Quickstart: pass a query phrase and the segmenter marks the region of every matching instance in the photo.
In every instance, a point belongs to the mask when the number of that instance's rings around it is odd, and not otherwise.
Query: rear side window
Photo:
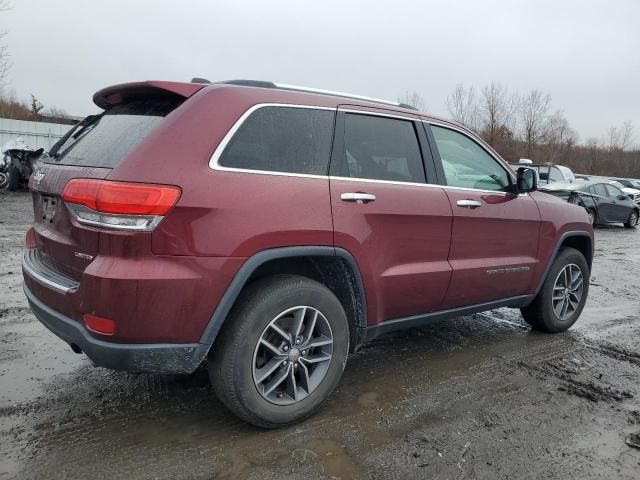
[[[182,99],[148,99],[115,106],[83,125],[73,128],[77,129],[58,150],[55,156],[47,160],[50,163],[69,165],[114,168],[125,155],[137,144],[148,135],[151,130],[161,122],[164,117],[181,103]]]
[[[260,108],[251,114],[242,124],[230,141],[223,152],[218,163],[223,167],[278,172],[320,175],[327,175],[335,112],[331,110],[276,106]]]
[[[376,116],[357,114],[345,114],[344,135],[344,151],[340,152],[340,157],[332,174],[339,176],[367,179],[422,183],[426,182],[419,145],[413,122]]]

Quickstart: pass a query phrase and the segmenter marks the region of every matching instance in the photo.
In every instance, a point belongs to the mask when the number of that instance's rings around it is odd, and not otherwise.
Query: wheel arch
[[[245,287],[254,281],[274,274],[295,274],[315,280],[327,286],[336,296],[343,306],[349,322],[350,336],[350,350],[355,350],[364,340],[367,322],[366,315],[366,297],[361,275],[356,262],[352,255],[344,249],[325,246],[302,246],[277,248],[261,251],[248,258],[236,274],[212,315],[199,342],[208,346],[207,352],[214,343],[238,297]]]
[[[562,248],[567,247],[573,248],[581,252],[584,256],[588,264],[589,270],[591,270],[594,251],[593,236],[586,231],[571,231],[563,233],[557,242],[553,253],[550,257],[544,272],[536,288],[535,293],[539,293],[552,265]]]

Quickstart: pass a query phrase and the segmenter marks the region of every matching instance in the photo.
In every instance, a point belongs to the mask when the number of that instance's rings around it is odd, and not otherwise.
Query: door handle
[[[342,201],[359,203],[361,204],[365,204],[376,200],[376,196],[372,194],[357,192],[353,193],[342,193],[340,197]]]
[[[479,201],[473,200],[466,199],[462,200],[459,200],[456,202],[457,206],[464,208],[474,209],[480,207],[481,203]]]

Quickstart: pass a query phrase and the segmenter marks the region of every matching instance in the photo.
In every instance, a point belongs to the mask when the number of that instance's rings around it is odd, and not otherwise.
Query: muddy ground
[[[626,445],[626,436],[640,431],[640,231],[614,227],[596,229],[597,248],[588,304],[578,324],[565,334],[547,335],[530,331],[517,310],[501,309],[378,338],[350,358],[340,387],[316,416],[299,425],[275,431],[263,431],[241,423],[214,398],[205,371],[189,376],[131,375],[93,367],[87,358],[77,355],[44,328],[29,311],[21,287],[20,259],[24,233],[32,220],[29,195],[0,193],[0,478],[193,479],[275,479],[548,478],[640,478],[640,450]]]

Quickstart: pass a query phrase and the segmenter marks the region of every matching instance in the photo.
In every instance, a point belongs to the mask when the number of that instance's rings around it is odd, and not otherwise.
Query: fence
[[[28,121],[0,118],[0,147],[16,137],[22,137],[27,145],[37,148],[43,147],[47,150],[72,127],[66,124],[62,124],[39,122]]]

